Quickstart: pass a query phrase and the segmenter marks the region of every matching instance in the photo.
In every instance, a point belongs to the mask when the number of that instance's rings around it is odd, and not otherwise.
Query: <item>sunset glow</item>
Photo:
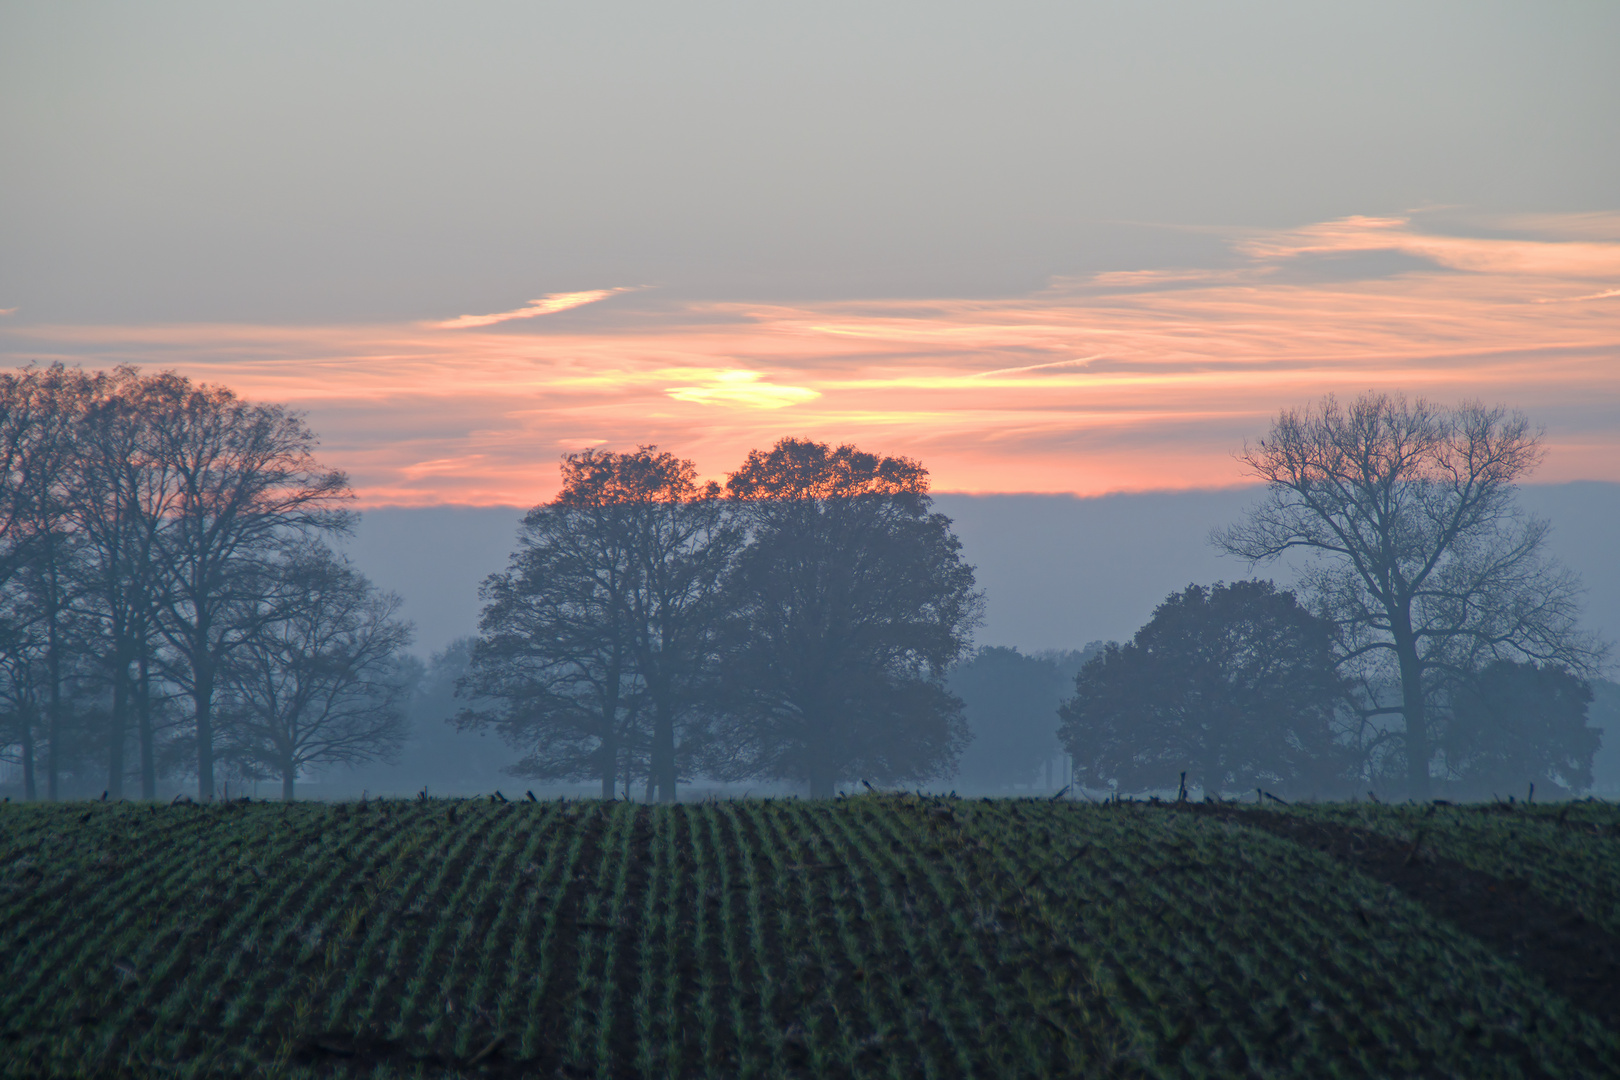
[[[285,402],[308,412],[329,464],[348,470],[365,504],[531,504],[554,491],[558,454],[588,446],[658,445],[694,459],[705,476],[720,477],[750,450],[791,434],[917,457],[930,469],[936,491],[1097,493],[1241,484],[1245,477],[1232,455],[1279,410],[1333,392],[1348,396],[1369,389],[1513,405],[1548,429],[1548,459],[1537,480],[1620,479],[1620,231],[1610,215],[1541,220],[1553,240],[1433,235],[1404,219],[1350,218],[1292,231],[1232,237],[1236,263],[1216,269],[1136,271],[1057,281],[1035,295],[993,299],[947,298],[792,304],[668,304],[652,290],[599,289],[547,296],[513,312],[395,325],[279,326],[232,325],[78,326],[0,322],[0,340],[10,362],[133,363],[228,385],[250,398]],[[1332,260],[1367,254],[1405,259],[1393,272],[1339,272]],[[562,313],[589,303],[594,313],[588,324]],[[518,328],[496,325],[543,314]]]

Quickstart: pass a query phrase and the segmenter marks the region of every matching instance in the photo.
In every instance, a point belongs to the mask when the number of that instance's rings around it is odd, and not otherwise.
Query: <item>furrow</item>
[[[547,894],[546,910],[538,928],[539,939],[525,949],[525,955],[538,956],[540,968],[530,985],[520,1055],[524,1061],[532,1061],[537,1075],[552,1075],[562,1068],[566,1032],[575,999],[578,974],[578,915],[589,884],[589,871],[599,859],[604,822],[599,804],[588,804],[580,822],[579,804],[564,804],[557,813],[564,830],[556,839],[554,848],[565,851],[554,880],[563,885],[554,900]]]
[[[603,1030],[611,1004],[610,960],[612,943],[620,929],[614,921],[614,901],[620,894],[625,863],[623,849],[628,842],[633,806],[616,802],[602,805],[598,811],[604,816],[604,834],[598,858],[581,897],[583,905],[575,922],[578,946],[572,1021],[568,1028],[565,1058],[568,1067],[599,1076],[607,1071],[608,1060],[604,1060]]]

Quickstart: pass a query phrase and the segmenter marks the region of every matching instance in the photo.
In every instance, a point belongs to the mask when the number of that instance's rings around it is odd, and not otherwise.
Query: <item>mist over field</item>
[[[1080,650],[1099,641],[1128,640],[1170,593],[1186,586],[1257,576],[1289,582],[1287,566],[1256,567],[1220,554],[1208,541],[1210,530],[1237,520],[1260,496],[1256,487],[1223,490],[1126,494],[1090,498],[1056,495],[936,495],[934,507],[951,518],[986,601],[984,622],[974,636],[977,646],[1009,646],[1026,653]],[[398,592],[417,628],[415,651],[424,659],[477,630],[480,582],[507,564],[524,510],[516,507],[385,507],[366,511],[343,550],[378,586]],[[1581,575],[1588,589],[1584,625],[1610,641],[1620,637],[1620,562],[1612,555],[1620,527],[1620,483],[1582,482],[1522,487],[1518,500],[1525,511],[1552,520],[1551,552]],[[365,785],[474,791],[517,782],[498,771],[515,756],[492,735],[449,734],[448,727],[419,714],[437,749],[401,771],[373,767],[354,774],[329,773],[314,791],[356,793]],[[1594,763],[1595,791],[1620,793],[1620,686],[1600,682],[1590,721],[1606,733]],[[963,754],[963,772],[971,772],[986,749],[983,736]],[[448,715],[461,705],[440,688],[430,710]],[[1026,783],[1044,789],[1046,777],[1033,772]]]
[[[1127,494],[1088,498],[1059,495],[935,495],[934,507],[950,518],[987,601],[986,620],[975,636],[977,644],[1014,646],[1026,651],[1082,648],[1091,641],[1127,639],[1170,592],[1193,582],[1208,583],[1257,575],[1287,581],[1284,567],[1255,568],[1219,553],[1207,542],[1211,529],[1233,522],[1260,496],[1257,488]],[[479,583],[507,563],[525,507],[383,507],[364,511],[353,537],[341,543],[350,560],[381,587],[400,593],[417,628],[415,651],[424,657],[477,630]],[[1589,592],[1585,624],[1610,640],[1620,638],[1620,561],[1613,557],[1615,537],[1620,535],[1620,483],[1580,482],[1521,487],[1518,500],[1526,511],[1552,520],[1551,551],[1582,576]]]

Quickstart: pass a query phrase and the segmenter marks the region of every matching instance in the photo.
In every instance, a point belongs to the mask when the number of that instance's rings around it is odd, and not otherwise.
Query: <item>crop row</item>
[[[1574,1076],[1620,1070],[1620,1041],[1497,954],[1332,859],[1239,824],[1160,809],[904,797],[820,801],[741,801],[654,808],[623,803],[392,802],[156,808],[98,805],[0,808],[0,1069],[12,1075],[103,1074],[441,1075],[499,1068],[550,1075],[721,1076],[1371,1075]]]
[[[1137,1049],[1168,1075],[1482,1075],[1588,1075],[1615,1070],[1620,1048],[1596,1021],[1549,994],[1513,964],[1388,890],[1323,856],[1271,836],[1216,819],[1147,808],[1104,809],[1005,803],[964,805],[955,815],[989,850],[1006,852],[1009,872],[1029,875],[1073,947],[1092,965]],[[1082,858],[1065,853],[1088,844]]]

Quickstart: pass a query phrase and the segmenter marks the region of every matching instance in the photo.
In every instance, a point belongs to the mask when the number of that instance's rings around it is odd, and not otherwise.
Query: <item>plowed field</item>
[[[456,801],[170,806],[79,804],[0,806],[0,1075],[17,1076],[1033,1077],[1038,1076],[1620,1076],[1620,1002],[1603,991],[1620,961],[1620,812],[1605,804],[1510,809],[1184,806],[870,796],[826,802],[742,801],[655,807],[625,803]]]

